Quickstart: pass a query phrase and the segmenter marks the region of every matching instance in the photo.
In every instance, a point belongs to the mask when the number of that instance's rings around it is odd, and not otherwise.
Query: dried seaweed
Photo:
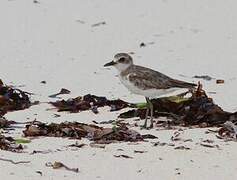
[[[141,136],[138,132],[129,129],[123,124],[119,126],[111,128],[103,128],[98,126],[75,122],[67,122],[58,124],[52,123],[48,125],[47,124],[36,121],[28,125],[26,125],[26,130],[23,131],[24,135],[27,136],[40,136],[61,137],[67,137],[75,139],[88,138],[88,139],[98,143],[103,143],[105,144],[117,141],[127,141],[131,142],[142,141],[143,139],[142,134]]]
[[[74,113],[83,111],[87,110],[91,110],[95,113],[99,113],[98,112],[97,108],[100,107],[109,106],[111,109],[111,111],[115,111],[120,110],[129,106],[130,106],[130,104],[126,102],[119,99],[115,100],[109,100],[105,97],[96,96],[94,95],[88,94],[82,97],[70,98],[72,99],[58,101],[54,102],[50,102],[50,104],[54,105],[58,110],[59,111],[68,111]]]
[[[237,125],[230,121],[228,121],[224,123],[222,127],[218,130],[218,134],[220,138],[228,140],[232,140],[236,141],[237,139]]]
[[[169,98],[163,98],[153,99],[152,102],[154,106],[154,116],[156,117],[163,116],[168,117],[172,121],[168,121],[169,125],[180,125],[187,126],[198,125],[201,127],[217,126],[221,125],[227,121],[237,122],[237,112],[233,113],[227,112],[213,102],[213,100],[206,95],[205,91],[203,91],[200,84],[195,92],[192,92],[192,96],[184,101],[180,101],[176,102]],[[120,118],[124,118],[139,117],[143,120],[145,117],[146,109],[133,109],[119,115]]]
[[[4,118],[5,117],[0,117],[0,128],[7,128],[12,124],[16,122],[13,121],[9,121]]]
[[[200,83],[196,91],[192,92],[192,96],[189,98],[179,98],[178,100],[173,98],[163,98],[153,99],[152,102],[154,106],[154,117],[164,116],[169,118],[172,121],[168,121],[169,125],[179,125],[188,126],[199,125],[200,127],[217,126],[221,125],[227,121],[237,122],[237,112],[235,113],[226,112],[220,107],[214,103],[212,99],[208,97],[203,89]],[[139,108],[139,104],[135,105],[121,100],[120,99],[114,100],[109,100],[105,97],[96,96],[89,94],[82,97],[78,97],[71,99],[58,101],[54,102],[49,102],[53,105],[60,111],[81,112],[81,111],[90,110],[94,112],[95,114],[98,113],[98,107],[110,106],[112,112],[113,111],[120,110],[127,107],[135,107],[135,109],[126,112],[119,115],[120,118],[124,118],[139,117],[143,120],[145,118],[146,110],[145,108]]]
[[[2,116],[9,111],[20,110],[22,110],[30,107],[32,104],[30,101],[29,95],[30,93],[25,92],[19,89],[14,88],[3,84],[1,80],[0,81],[0,116]]]
[[[14,139],[10,137],[6,137],[2,135],[0,135],[0,149],[3,150],[15,152],[20,152],[23,148],[21,144],[16,144]]]

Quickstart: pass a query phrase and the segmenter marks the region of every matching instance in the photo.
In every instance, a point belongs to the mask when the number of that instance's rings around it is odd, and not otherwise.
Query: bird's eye
[[[126,59],[123,57],[119,59],[119,62],[123,63],[123,61],[124,63]]]

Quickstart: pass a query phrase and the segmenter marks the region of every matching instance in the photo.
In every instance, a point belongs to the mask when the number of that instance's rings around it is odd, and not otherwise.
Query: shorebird
[[[150,99],[153,98],[158,98],[162,96],[166,96],[172,93],[179,92],[179,90],[189,90],[195,88],[196,84],[186,82],[174,79],[166,75],[154,70],[145,67],[139,66],[134,64],[132,58],[129,54],[125,53],[119,53],[114,56],[114,60],[104,65],[104,67],[110,66],[114,66],[119,72],[119,77],[123,85],[132,93],[144,96],[147,102],[147,107],[145,121],[143,127],[147,129],[147,122],[150,110],[150,128],[153,128],[153,105]]]

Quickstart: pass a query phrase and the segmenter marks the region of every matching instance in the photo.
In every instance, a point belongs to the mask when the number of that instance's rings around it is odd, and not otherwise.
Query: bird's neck
[[[121,63],[117,64],[116,63],[115,67],[120,73],[124,71],[125,71],[132,66],[134,65],[132,64],[119,64]]]
[[[126,68],[120,71],[119,72],[121,76],[126,76],[129,72],[129,70],[134,66],[132,65],[131,65]]]

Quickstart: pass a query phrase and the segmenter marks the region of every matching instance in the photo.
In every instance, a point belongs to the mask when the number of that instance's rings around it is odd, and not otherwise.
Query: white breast
[[[129,81],[127,77],[123,77],[119,75],[120,80],[125,87],[131,92],[135,94],[141,95],[146,97],[155,98],[170,96],[171,96],[183,93],[187,91],[188,91],[188,89],[182,88],[178,88],[160,89],[150,89],[144,90],[139,88]]]

